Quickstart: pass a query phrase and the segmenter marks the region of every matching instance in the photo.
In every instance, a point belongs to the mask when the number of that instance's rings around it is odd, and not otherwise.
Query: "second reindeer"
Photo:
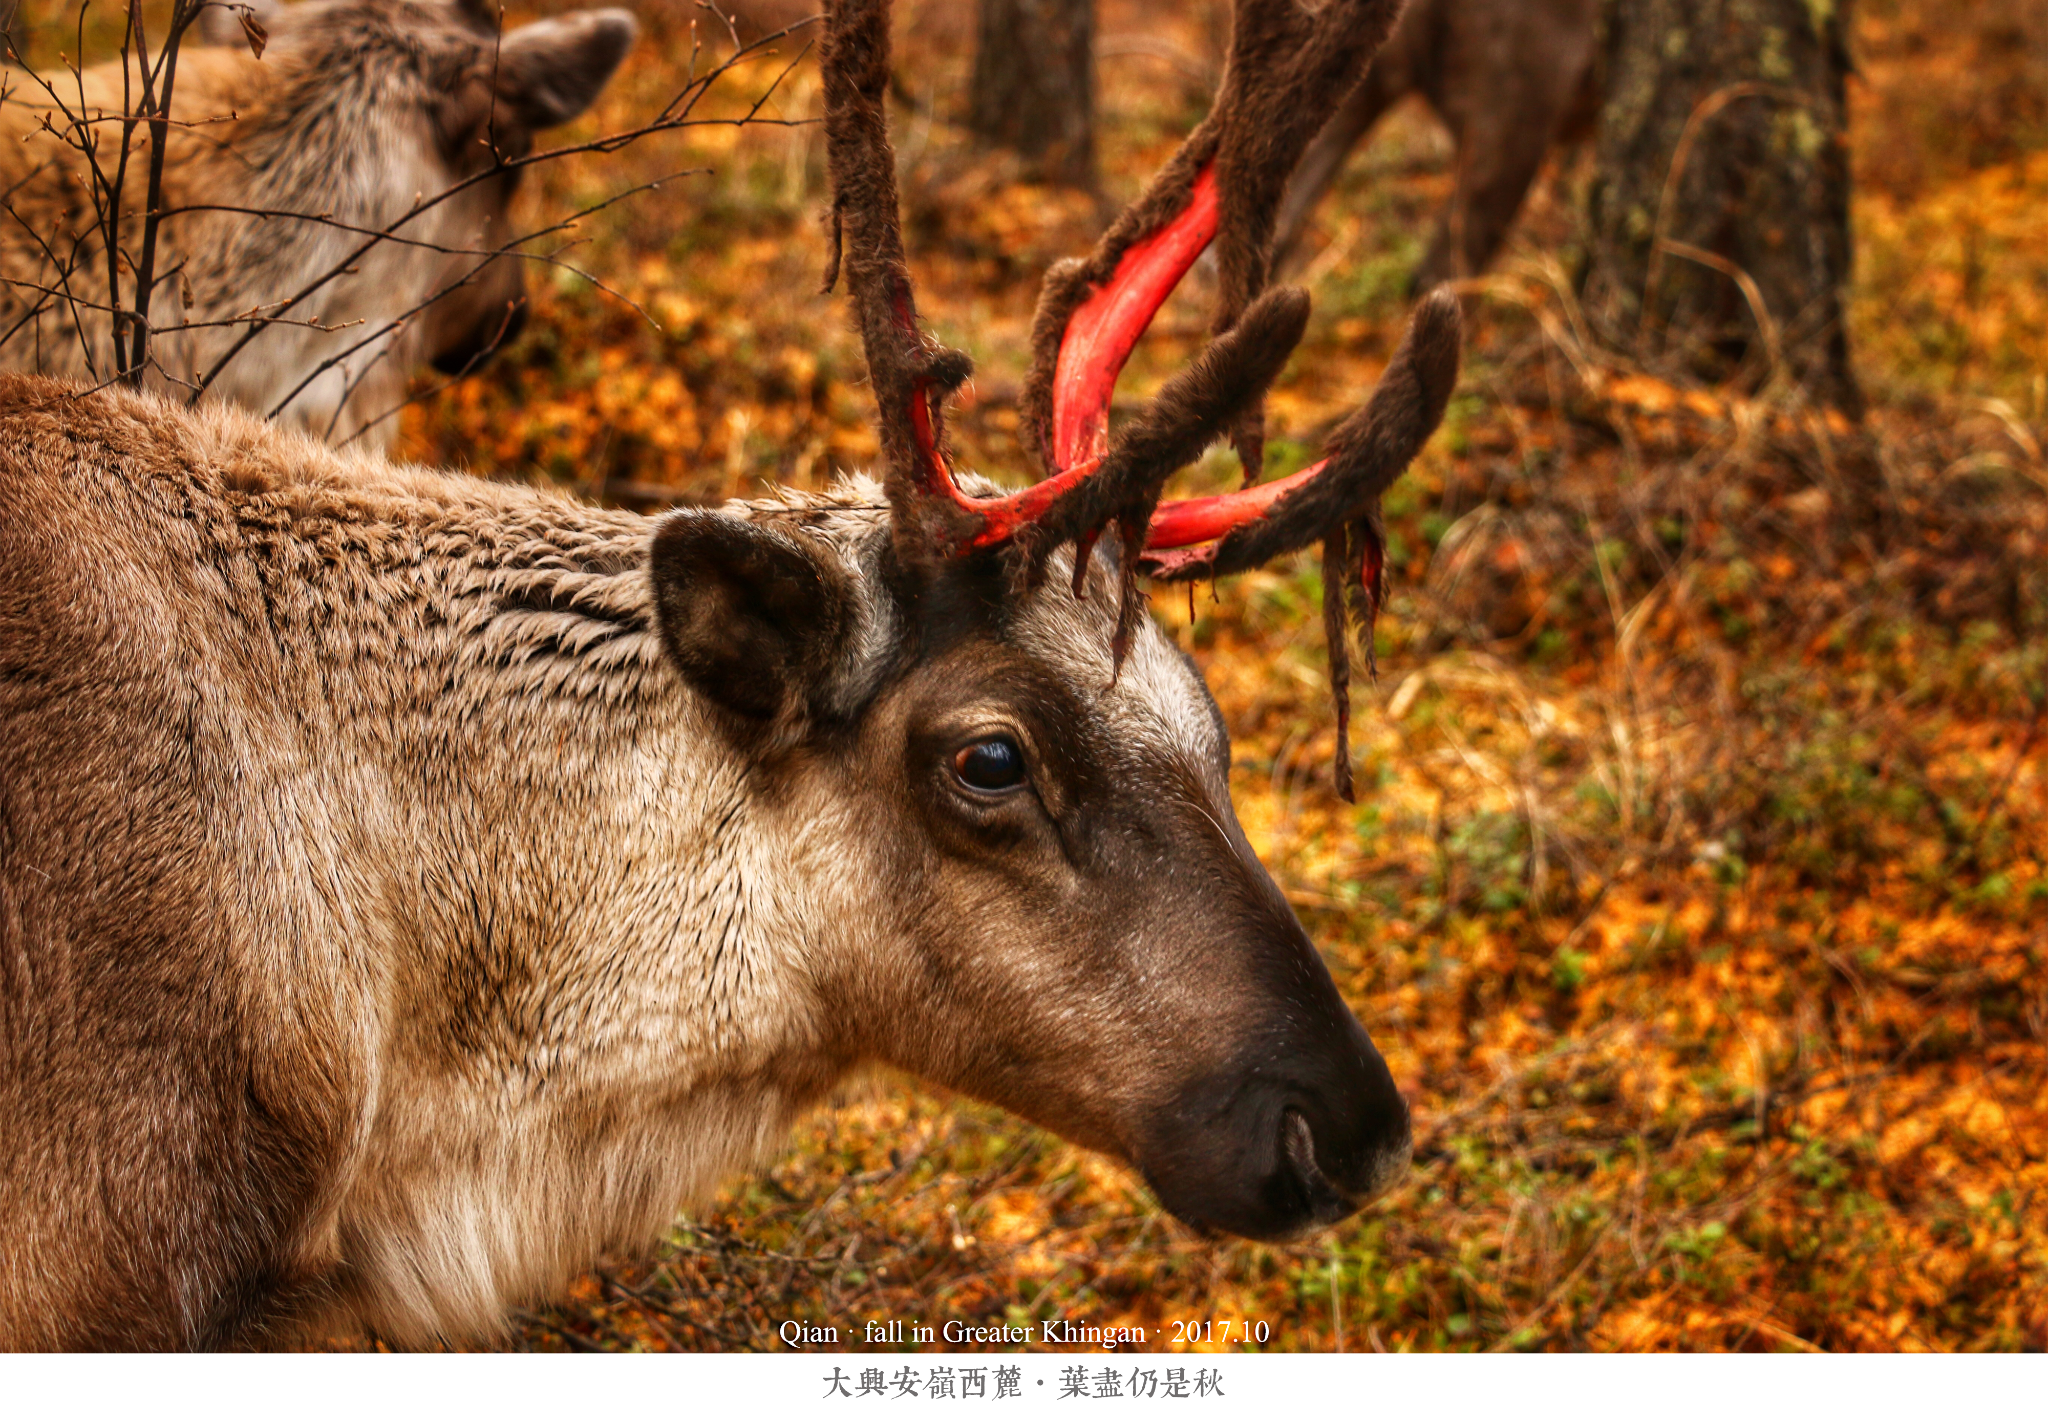
[[[365,434],[381,446],[416,367],[428,361],[447,374],[468,372],[517,331],[525,315],[524,265],[536,254],[512,225],[511,204],[538,132],[574,119],[596,99],[633,42],[637,24],[624,10],[581,11],[500,32],[497,10],[479,0],[323,0],[229,5],[180,0],[162,49],[146,51],[131,16],[127,57],[76,73],[0,72],[0,368],[141,385],[181,397],[225,398],[340,443]],[[168,97],[166,123],[140,122],[154,98]]]

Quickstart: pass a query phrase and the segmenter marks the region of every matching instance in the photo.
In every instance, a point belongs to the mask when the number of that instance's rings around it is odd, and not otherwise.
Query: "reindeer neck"
[[[838,1077],[810,957],[832,949],[805,894],[833,857],[801,809],[758,795],[747,765],[664,658],[646,566],[654,520],[536,492],[365,460],[348,466],[304,440],[306,478],[236,499],[239,538],[260,567],[312,739],[333,737],[318,761],[343,768],[321,793],[374,876],[387,964],[377,1112],[365,1146],[362,1194],[342,1207],[343,1234],[362,1241],[410,1239],[406,1219],[464,1220],[475,1237],[364,1264],[367,1276],[426,1277],[442,1300],[515,1298],[545,1284],[585,1242],[534,1234],[533,1220],[570,1220],[619,1240],[647,1238],[674,1210],[783,1139],[791,1120]],[[397,1294],[365,1278],[366,1314],[411,1337]]]
[[[227,407],[188,413],[151,396],[0,377],[2,595],[16,614],[38,608],[40,635],[8,653],[35,672],[7,708],[83,823],[110,826],[77,872],[132,883],[174,883],[197,862],[222,886],[189,902],[206,918],[190,959],[208,974],[230,959],[251,999],[274,1002],[280,1052],[320,1063],[313,1090],[341,1129],[331,1228],[354,1279],[336,1285],[377,1326],[409,1341],[488,1322],[603,1244],[648,1239],[676,1207],[770,1145],[837,1074],[815,965],[857,916],[821,896],[850,872],[816,806],[756,793],[747,766],[662,658],[645,566],[652,521],[538,492],[343,455]],[[76,716],[52,709],[42,687],[78,687]],[[184,952],[167,917],[163,953]]]
[[[277,486],[230,497],[240,543],[260,572],[288,707],[335,780],[324,790],[382,873],[397,970],[410,981],[408,1038],[444,1067],[532,1086],[568,1048],[557,1036],[573,1023],[586,1051],[590,1028],[662,1077],[752,1071],[808,1034],[804,1003],[785,989],[804,975],[791,886],[801,883],[803,828],[755,793],[748,766],[663,656],[646,566],[653,520],[526,489],[329,455],[306,441]]]

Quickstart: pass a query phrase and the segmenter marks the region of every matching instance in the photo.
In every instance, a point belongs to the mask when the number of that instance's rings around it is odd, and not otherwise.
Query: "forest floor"
[[[678,1222],[662,1247],[581,1280],[567,1302],[521,1315],[516,1342],[533,1348],[774,1349],[784,1319],[1137,1322],[1164,1347],[1243,1347],[1248,1323],[1270,1349],[2003,1349],[2048,1347],[2048,351],[2048,24],[2026,0],[1987,0],[1962,21],[1929,0],[1869,0],[1858,23],[1855,353],[1873,408],[1861,429],[1782,391],[1742,393],[1667,383],[1588,330],[1568,281],[1579,156],[1555,160],[1495,275],[1470,285],[1466,374],[1443,430],[1389,498],[1391,604],[1378,629],[1379,683],[1356,692],[1357,805],[1339,801],[1313,558],[1156,600],[1156,616],[1202,665],[1230,726],[1240,815],[1415,1107],[1416,1166],[1401,1187],[1331,1232],[1287,1246],[1197,1240],[1162,1213],[1132,1172],[995,1110],[882,1073],[847,1088],[769,1165]],[[491,369],[408,410],[400,452],[645,507],[824,483],[874,456],[865,385],[841,299],[820,297],[822,141],[812,126],[818,79],[802,60],[748,127],[702,127],[547,170],[525,200],[552,214],[668,173],[700,169],[586,219],[569,256],[611,292],[562,269],[539,277],[536,319]],[[1098,231],[1098,203],[972,156],[953,125],[971,38],[935,4],[902,6],[904,102],[894,114],[919,302],[937,334],[981,363],[953,427],[963,465],[1023,478],[1016,401],[1038,273]],[[1449,181],[1450,145],[1419,108],[1392,116],[1326,204],[1305,276],[1316,315],[1270,406],[1274,473],[1287,473],[1373,384],[1406,316],[1405,281]],[[1203,113],[1215,48],[1200,24],[1104,0],[1101,186],[1125,199]],[[588,129],[624,127],[659,104],[689,61],[686,5],[650,0],[646,37]],[[1199,268],[1135,358],[1122,395],[1135,400],[1200,346],[1211,287]],[[772,84],[799,44],[725,75],[702,111],[733,116]],[[1233,461],[1212,455],[1175,492],[1228,487]]]

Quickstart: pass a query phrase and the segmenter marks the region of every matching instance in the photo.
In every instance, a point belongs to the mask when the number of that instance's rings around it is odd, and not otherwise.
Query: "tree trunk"
[[[969,129],[986,143],[1010,148],[1029,161],[1043,178],[1089,188],[1095,181],[1094,116],[1094,0],[978,0],[979,29],[969,112]]]
[[[1848,361],[1842,294],[1849,275],[1848,178],[1844,101],[1846,0],[1605,0],[1602,47],[1607,97],[1598,121],[1582,288],[1587,309],[1609,338],[1653,365],[1756,387],[1781,374],[1816,399],[1855,415],[1862,404]]]

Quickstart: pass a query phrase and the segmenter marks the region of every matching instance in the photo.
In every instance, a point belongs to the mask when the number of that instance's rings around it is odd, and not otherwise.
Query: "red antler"
[[[1438,424],[1455,378],[1459,337],[1456,302],[1440,294],[1423,302],[1371,402],[1337,428],[1321,463],[1289,479],[1261,486],[1264,392],[1302,336],[1308,299],[1298,290],[1265,291],[1275,210],[1300,152],[1385,40],[1403,0],[1328,0],[1311,12],[1298,0],[1239,0],[1225,76],[1213,111],[1084,260],[1059,263],[1048,273],[1033,325],[1034,363],[1022,400],[1026,423],[1050,478],[1015,494],[980,500],[961,495],[944,457],[940,404],[971,368],[965,357],[929,343],[918,327],[898,230],[894,170],[882,109],[889,46],[883,0],[832,0],[823,61],[835,235],[844,234],[849,279],[878,402],[897,538],[909,561],[1001,546],[1028,580],[1061,543],[1074,542],[1077,588],[1095,540],[1114,522],[1123,546],[1123,594],[1114,654],[1119,662],[1138,613],[1137,572],[1176,580],[1233,572],[1319,540],[1325,545],[1326,626],[1339,705],[1339,791],[1349,798],[1346,630],[1354,620],[1368,628],[1378,603],[1381,558],[1377,500]],[[1118,373],[1159,307],[1210,242],[1218,243],[1220,302],[1211,343],[1111,438],[1106,421]],[[1160,505],[1165,479],[1227,432],[1244,460],[1247,487],[1232,495]]]
[[[1059,348],[1053,387],[1052,455],[1056,467],[1065,469],[1099,457],[1106,448],[1106,421],[1116,380],[1136,344],[1163,303],[1217,234],[1219,214],[1213,165],[1202,170],[1192,186],[1186,207],[1171,221],[1125,251],[1112,278],[1081,303],[1069,318]]]
[[[1192,460],[1222,430],[1255,403],[1299,337],[1306,305],[1297,295],[1274,294],[1247,311],[1238,329],[1221,336],[1155,398],[1146,417],[1133,421],[1097,462],[1064,469],[1046,483],[1002,499],[968,499],[958,491],[944,455],[940,405],[972,369],[967,357],[929,342],[919,328],[901,243],[894,172],[883,107],[888,71],[889,38],[884,0],[834,0],[828,11],[822,57],[834,246],[825,286],[830,288],[844,264],[875,392],[898,542],[909,562],[1003,544],[1029,548],[1033,568],[1062,540],[1050,530],[1066,527],[1066,536],[1089,542],[1112,517],[1140,530],[1167,472]],[[1106,492],[1156,486],[1141,510],[1103,502]]]

